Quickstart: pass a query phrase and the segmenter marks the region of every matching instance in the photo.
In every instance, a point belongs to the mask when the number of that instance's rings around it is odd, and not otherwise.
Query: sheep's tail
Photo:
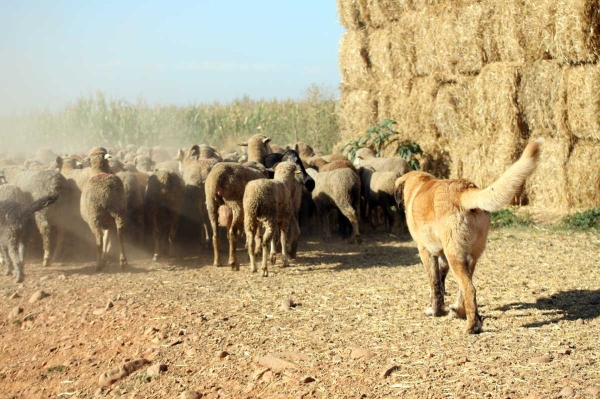
[[[484,189],[471,189],[464,192],[460,198],[460,204],[465,209],[479,209],[490,212],[497,211],[510,204],[514,197],[521,189],[526,180],[535,170],[539,161],[540,152],[543,139],[539,139],[528,144],[518,161],[511,166],[493,183],[488,187]]]
[[[52,194],[54,195],[45,196],[22,208],[21,213],[23,215],[30,215],[43,209],[54,203],[58,198],[58,194]]]

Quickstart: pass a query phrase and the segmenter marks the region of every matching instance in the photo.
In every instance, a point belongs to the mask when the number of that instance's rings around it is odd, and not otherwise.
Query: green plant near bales
[[[346,154],[353,163],[356,157],[356,152],[361,148],[367,147],[373,149],[377,157],[381,156],[383,149],[392,143],[398,141],[399,133],[392,128],[398,123],[390,119],[386,119],[379,123],[369,128],[364,135],[347,143],[342,147],[342,151]],[[416,142],[402,142],[397,144],[396,154],[405,159],[413,170],[420,170],[420,164],[417,156],[424,155],[421,148]]]
[[[255,100],[245,97],[226,103],[197,104],[185,106],[165,105],[150,105],[142,99],[133,103],[118,99],[111,99],[101,92],[78,99],[63,109],[55,112],[46,111],[34,112],[24,115],[0,117],[0,129],[3,133],[3,149],[29,150],[33,141],[39,147],[46,147],[60,152],[81,150],[101,145],[109,147],[118,145],[123,146],[128,144],[153,146],[158,144],[168,146],[183,146],[204,143],[221,147],[230,147],[256,133],[260,133],[270,136],[274,143],[285,144],[304,140],[322,151],[329,152],[339,139],[339,128],[336,110],[337,103],[335,90],[313,85],[307,89],[299,99],[275,100]]]
[[[509,209],[504,209],[499,211],[491,213],[491,227],[495,229],[497,228],[514,227],[527,227],[532,225],[533,223],[529,214],[526,214],[523,216],[516,215],[513,210]]]
[[[563,227],[568,229],[579,230],[593,230],[600,231],[600,207],[596,207],[581,212],[577,212],[571,215],[564,216],[562,220]]]

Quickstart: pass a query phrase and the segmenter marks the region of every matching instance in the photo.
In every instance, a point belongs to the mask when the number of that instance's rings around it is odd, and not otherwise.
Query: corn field
[[[141,99],[135,103],[107,98],[102,92],[86,97],[82,97],[58,112],[45,111],[0,118],[0,129],[4,150],[10,149],[23,151],[43,146],[58,151],[77,151],[100,145],[107,146],[134,144],[145,145],[187,146],[196,143],[203,143],[229,148],[253,134],[260,133],[270,136],[274,142],[283,145],[297,141],[310,142],[314,147],[328,152],[339,139],[339,130],[337,114],[337,101],[333,90],[314,85],[309,87],[300,100],[254,100],[244,97],[227,104],[217,103],[185,106],[161,105],[150,106],[147,102]]]

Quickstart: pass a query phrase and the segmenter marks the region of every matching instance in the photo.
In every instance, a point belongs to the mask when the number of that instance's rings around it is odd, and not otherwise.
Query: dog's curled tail
[[[518,161],[511,166],[493,183],[488,187],[484,189],[473,189],[463,192],[460,199],[461,206],[465,209],[479,209],[490,212],[497,211],[510,204],[514,197],[521,189],[526,180],[536,169],[539,159],[543,139],[538,139],[528,144]]]
[[[22,207],[20,211],[20,217],[28,217],[34,213],[39,211],[54,203],[58,198],[58,194],[46,196],[41,198],[28,205]]]

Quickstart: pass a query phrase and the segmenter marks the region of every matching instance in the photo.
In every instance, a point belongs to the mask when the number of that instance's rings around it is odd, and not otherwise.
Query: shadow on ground
[[[557,316],[550,319],[523,325],[524,327],[531,328],[555,323],[562,320],[573,321],[580,319],[587,320],[596,318],[600,316],[600,290],[571,290],[559,292],[549,297],[542,297],[537,299],[535,303],[513,303],[497,308],[497,310],[505,311],[516,309],[520,310],[529,309],[535,309],[547,312]]]

